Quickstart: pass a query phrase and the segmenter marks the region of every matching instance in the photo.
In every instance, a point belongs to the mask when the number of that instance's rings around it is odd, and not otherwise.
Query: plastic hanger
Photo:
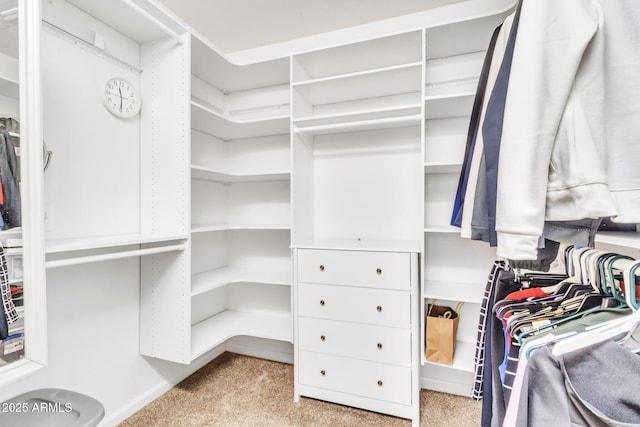
[[[606,283],[604,279],[604,271],[601,266],[603,261],[609,257],[617,255],[617,254],[611,252],[601,251],[594,251],[594,256],[590,258],[589,272],[590,280],[592,280],[594,284],[594,288],[604,295],[608,296],[612,296],[611,292],[607,289]]]
[[[629,307],[634,310],[631,315],[605,323],[596,328],[566,339],[554,345],[552,353],[557,356],[607,340],[617,337],[623,334],[627,337],[635,333],[640,323],[640,311],[635,294],[635,282],[636,272],[640,267],[640,261],[633,260],[624,267],[623,276],[626,284],[625,291],[625,301]],[[629,257],[621,257],[617,260],[627,258]]]
[[[616,255],[606,258],[603,262],[602,267],[602,278],[604,282],[608,288],[610,294],[616,299],[622,303],[627,303],[627,302],[623,294],[617,291],[620,289],[616,286],[615,280],[615,276],[613,272],[614,267],[613,266],[617,261],[624,260],[628,260],[633,261],[633,258],[624,255],[620,255],[616,254]]]
[[[634,311],[631,315],[604,323],[595,328],[578,334],[561,341],[554,345],[552,352],[554,356],[558,356],[608,340],[619,336],[634,331],[640,321],[640,311]]]
[[[627,305],[634,310],[638,311],[640,308],[637,301],[635,289],[636,285],[636,272],[640,267],[640,261],[633,261],[626,266],[623,272],[623,278],[625,285],[625,290],[624,294]]]

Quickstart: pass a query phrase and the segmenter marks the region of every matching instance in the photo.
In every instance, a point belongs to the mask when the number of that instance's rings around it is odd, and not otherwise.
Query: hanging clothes
[[[609,350],[599,359],[587,360],[590,350],[585,350],[584,356],[573,361],[555,373],[553,366],[560,366],[576,345],[563,346],[565,355],[533,363],[541,350],[588,330],[597,331],[601,327],[610,327],[612,321],[627,325],[631,319],[639,326],[638,304],[634,304],[636,272],[640,270],[640,263],[625,255],[588,248],[563,245],[554,264],[556,274],[530,272],[516,275],[503,261],[494,263],[490,277],[499,271],[500,278],[487,286],[487,293],[492,287],[495,303],[486,316],[480,316],[481,323],[488,320],[484,336],[479,333],[477,348],[485,348],[485,365],[475,383],[482,383],[483,400],[489,398],[490,402],[483,401],[482,426],[541,426],[552,421],[547,417],[538,415],[549,411],[544,402],[554,398],[552,405],[560,404],[554,409],[565,414],[559,425],[593,426],[634,425],[640,422],[639,399],[620,400],[622,395],[614,394],[612,401],[590,394],[589,389],[596,389],[599,396],[603,396],[599,382],[597,388],[593,387],[593,380],[587,373],[593,371],[599,362],[598,372],[607,374],[603,364],[607,358],[621,357],[620,363],[626,363],[626,358],[632,353],[636,361],[640,359],[633,351],[640,350],[640,325],[624,342],[624,351]],[[613,382],[604,381],[606,387],[616,383],[636,397],[640,388],[640,378],[629,378],[629,374],[640,371],[624,369],[627,373],[615,373]],[[536,369],[547,369],[541,375]],[[607,336],[619,336],[618,331]],[[554,393],[562,393],[557,399]],[[598,332],[595,337],[603,336]],[[616,346],[622,345],[611,341]]]
[[[483,148],[481,127],[489,97],[493,89],[504,54],[506,44],[510,33],[513,20],[513,14],[505,19],[504,23],[495,29],[483,64],[482,79],[479,83],[475,98],[467,136],[467,141],[465,149],[465,159],[459,180],[457,193],[452,216],[451,225],[461,227],[461,236],[472,239],[472,233],[478,232],[472,229],[472,213],[478,200],[476,189],[483,190],[486,186],[478,184],[480,163],[480,158]]]
[[[19,317],[12,298],[11,289],[9,281],[9,277],[5,252],[3,247],[0,244],[0,307],[0,339],[5,339],[8,335],[8,325],[16,321]]]
[[[640,5],[637,1],[525,0],[523,4],[506,99],[504,123],[500,146],[496,211],[496,227],[498,238],[498,255],[510,259],[534,259],[545,221],[560,221],[607,217],[622,223],[640,223],[640,144],[640,123],[636,100],[640,98],[640,82],[637,77],[640,66],[640,24]]]
[[[480,127],[482,111],[485,107],[484,98],[486,92],[490,92],[489,80],[493,81],[494,79],[490,77],[491,64],[499,63],[494,56],[494,52],[498,38],[501,31],[502,23],[493,32],[483,63],[474,100],[466,142],[464,160],[459,179],[452,216],[450,223],[451,225],[460,227],[462,223],[462,214],[466,196],[467,186],[470,177],[471,169],[470,171],[478,131]]]
[[[8,131],[5,129],[4,125],[0,123],[0,179],[2,187],[3,203],[0,207],[0,211],[4,225],[3,228],[7,229],[21,226],[21,203],[19,185],[19,171],[17,158],[12,138]]]
[[[525,373],[515,426],[532,427],[547,427],[553,425],[563,425],[598,427],[615,426],[640,426],[640,383],[637,378],[630,380],[628,375],[640,373],[640,356],[612,341],[605,341],[558,357],[552,354],[549,345],[538,349],[532,354]]]

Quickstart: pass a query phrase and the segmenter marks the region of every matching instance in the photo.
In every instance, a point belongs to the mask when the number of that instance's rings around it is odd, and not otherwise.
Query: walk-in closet
[[[56,401],[37,417],[75,415],[87,425],[476,425],[640,425],[639,385],[640,319],[637,294],[640,259],[640,172],[640,103],[639,6],[632,0],[452,0],[381,2],[358,0],[252,2],[248,0],[0,0],[0,403],[0,424],[31,415],[42,391]],[[609,362],[616,365],[594,394],[586,373],[606,371]]]

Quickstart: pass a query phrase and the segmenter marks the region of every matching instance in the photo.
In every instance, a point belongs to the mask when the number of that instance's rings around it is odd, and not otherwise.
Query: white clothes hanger
[[[640,311],[635,311],[628,316],[603,323],[592,329],[567,338],[555,344],[552,350],[553,356],[558,356],[580,349],[623,335],[627,334],[635,329],[640,321]]]
[[[635,285],[636,271],[640,270],[640,260],[629,261],[627,260],[619,260],[626,263],[623,270],[623,276],[625,284],[625,298],[628,306],[634,311],[628,316],[603,323],[592,329],[568,338],[555,344],[552,351],[554,356],[558,356],[610,339],[623,335],[627,335],[640,325],[640,312],[635,295]]]

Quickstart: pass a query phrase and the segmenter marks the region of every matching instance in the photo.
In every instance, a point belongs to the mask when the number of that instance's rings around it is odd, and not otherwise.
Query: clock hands
[[[136,115],[140,109],[140,104],[139,95],[131,85],[124,81],[117,79],[113,79],[113,81],[109,81],[105,86],[105,92],[103,92],[103,102],[110,112],[118,117],[128,118]]]

